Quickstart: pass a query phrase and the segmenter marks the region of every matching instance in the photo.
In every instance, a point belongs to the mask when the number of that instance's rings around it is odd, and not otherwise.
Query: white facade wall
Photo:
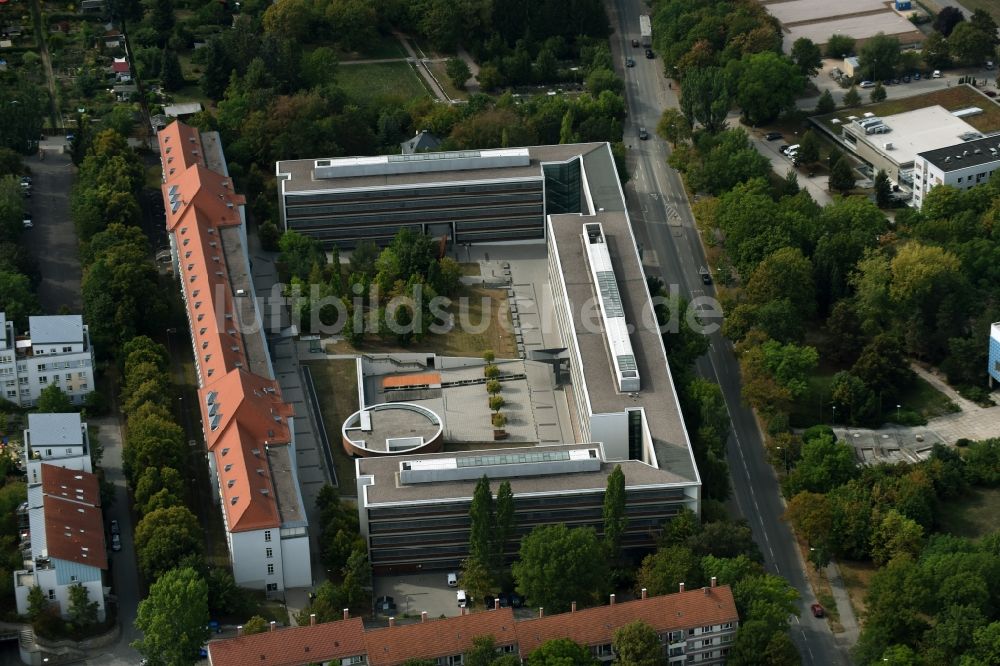
[[[967,190],[977,185],[986,183],[992,175],[1000,166],[1000,159],[982,164],[945,171],[918,155],[914,162],[914,190],[913,194],[915,207],[921,208],[927,193],[934,187],[940,185],[948,185],[961,190]]]
[[[58,583],[58,571],[55,567],[51,569],[36,569],[34,575],[35,583],[42,591],[49,600],[50,605],[57,605],[61,616],[65,619],[69,617],[70,603],[70,588],[78,583],[76,581],[63,584]],[[105,609],[101,571],[93,567],[84,567],[93,571],[87,577],[91,580],[79,581],[89,592],[89,602],[98,602],[98,621],[103,621],[105,614]],[[27,613],[27,592],[29,588],[25,586],[23,595],[25,606],[22,611],[19,603],[18,613]],[[17,595],[20,603],[21,595]]]
[[[285,588],[304,587],[312,586],[310,547],[308,533],[303,529],[303,535],[290,538],[279,538],[281,550],[281,560],[283,567],[283,584]]]
[[[272,585],[270,592],[284,590],[284,573],[282,565],[282,547],[279,528],[264,530],[257,530],[229,533],[229,542],[235,582],[238,586],[256,589],[266,590]]]
[[[31,407],[35,405],[42,390],[51,384],[56,384],[68,395],[74,404],[82,404],[86,395],[94,389],[93,362],[92,348],[84,349],[84,344],[44,345],[37,348],[26,348],[16,355],[9,349],[0,351],[0,396],[23,407]],[[70,348],[70,352],[63,352],[62,348]],[[24,355],[30,349],[32,356]]]

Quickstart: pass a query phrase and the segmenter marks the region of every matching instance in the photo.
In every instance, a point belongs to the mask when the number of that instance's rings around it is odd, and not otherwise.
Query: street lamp
[[[782,447],[777,445],[776,449],[782,452],[782,456],[786,475],[788,474],[789,468],[788,470],[787,451]]]
[[[901,405],[899,404],[896,405],[897,411],[897,424],[899,423],[900,419],[900,413]]]
[[[835,427],[836,423],[836,405],[834,405],[832,406],[833,416],[833,424]]]

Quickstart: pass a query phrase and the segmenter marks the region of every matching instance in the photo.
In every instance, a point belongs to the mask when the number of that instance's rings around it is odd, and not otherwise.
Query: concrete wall
[[[606,458],[610,461],[629,459],[628,433],[628,418],[625,412],[606,414],[595,414],[590,417],[590,426],[591,440],[603,443]]]
[[[272,583],[278,585],[278,590],[283,590],[284,574],[282,564],[282,547],[279,528],[268,530],[258,530],[231,533],[230,540],[234,579],[238,586],[256,589],[266,589],[266,585]],[[271,542],[265,541],[265,531],[271,531]],[[269,574],[267,568],[269,564],[274,566],[273,573]],[[271,548],[271,557],[267,556],[267,548]]]
[[[284,588],[299,587],[307,587],[312,585],[310,550],[308,533],[300,537],[280,539],[281,559],[283,566]]]

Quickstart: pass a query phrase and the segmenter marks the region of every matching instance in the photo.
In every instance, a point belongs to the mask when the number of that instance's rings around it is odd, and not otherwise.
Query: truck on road
[[[647,15],[640,15],[639,19],[641,38],[641,45],[645,48],[649,48],[652,46],[650,17]]]

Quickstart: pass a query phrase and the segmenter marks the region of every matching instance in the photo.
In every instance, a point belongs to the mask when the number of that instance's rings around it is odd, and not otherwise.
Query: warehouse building
[[[896,37],[903,48],[916,47],[923,43],[925,36],[909,20],[909,13],[884,0],[841,0],[835,3],[824,0],[765,0],[761,3],[781,23],[785,51],[789,52],[796,39],[804,37],[822,46],[834,35],[850,36],[856,40],[855,49],[860,48],[866,40],[880,33]]]

